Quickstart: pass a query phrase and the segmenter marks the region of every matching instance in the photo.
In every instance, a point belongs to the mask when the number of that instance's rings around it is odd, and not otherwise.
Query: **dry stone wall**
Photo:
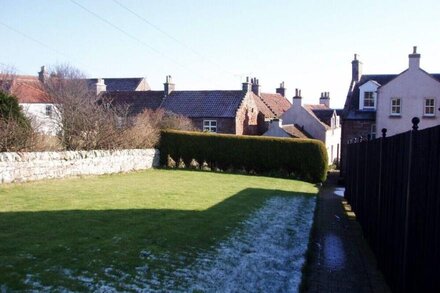
[[[0,153],[0,183],[22,182],[45,179],[60,178],[72,176],[95,175],[133,171],[151,168],[159,165],[159,151],[155,149],[132,149],[128,150],[112,150],[76,151],[50,152],[24,152],[20,153],[12,152],[8,152]]]

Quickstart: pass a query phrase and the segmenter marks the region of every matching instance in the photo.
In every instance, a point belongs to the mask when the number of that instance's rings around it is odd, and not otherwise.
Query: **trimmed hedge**
[[[328,164],[327,152],[324,145],[321,141],[310,139],[297,139],[254,136],[243,136],[169,130],[161,131],[160,149],[161,165],[167,165],[168,155],[177,163],[181,158],[187,167],[194,158],[200,163],[206,162],[212,167],[214,166],[223,170],[231,169],[243,169],[261,174],[282,171],[304,180],[314,182],[322,182],[326,179]]]

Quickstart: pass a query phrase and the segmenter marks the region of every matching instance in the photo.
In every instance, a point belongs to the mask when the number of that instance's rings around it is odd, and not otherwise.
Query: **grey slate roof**
[[[129,115],[136,115],[142,112],[146,109],[157,110],[155,109],[159,108],[163,98],[164,92],[162,91],[115,91],[111,92],[105,92],[102,96],[111,102],[113,106],[121,106],[121,107],[129,105]]]
[[[130,105],[130,115],[135,115],[140,113],[145,109],[150,109],[154,110],[160,107],[166,110],[192,118],[235,118],[238,109],[245,95],[242,91],[238,90],[234,91],[220,90],[209,90],[205,91],[172,91],[168,97],[164,98],[164,91],[115,91],[103,93],[103,97],[110,100],[114,106],[121,106]]]
[[[135,91],[136,89],[143,80],[145,78],[103,78],[105,83],[107,87],[106,90],[109,91]],[[87,81],[89,85],[90,86],[94,85],[97,81],[99,79],[87,79]]]
[[[312,111],[319,120],[329,126],[331,125],[331,119],[335,110],[331,109],[312,109]]]
[[[223,118],[234,118],[239,107],[244,97],[244,93],[240,90],[229,91],[227,90],[209,90],[205,91],[174,91],[167,97],[165,99],[161,106],[167,110],[192,118],[204,117]]]

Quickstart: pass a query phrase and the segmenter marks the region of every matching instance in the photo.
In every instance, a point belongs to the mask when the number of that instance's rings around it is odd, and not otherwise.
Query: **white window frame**
[[[376,128],[376,124],[372,124],[371,126],[370,133],[370,137],[371,139],[375,139],[376,137],[377,132]]]
[[[390,110],[390,115],[393,116],[401,116],[402,108],[402,99],[397,97],[392,97],[390,101],[390,105],[391,109]]]
[[[212,132],[216,133],[217,131],[217,120],[205,119],[203,121],[203,131]]]
[[[376,109],[376,101],[375,92],[373,91],[365,91],[363,94],[363,109],[369,110],[373,110]],[[367,99],[366,98],[367,94],[371,94],[371,99],[373,103],[373,106],[366,106],[365,103]],[[370,100],[369,98],[368,100]]]
[[[380,84],[373,80],[370,80],[360,86],[359,87],[359,110],[370,111],[376,111],[377,107],[377,95]],[[365,93],[367,93],[368,92],[372,92],[373,104],[375,106],[366,106],[365,108]]]
[[[52,117],[53,111],[53,106],[51,105],[45,105],[45,115],[49,117]]]
[[[429,97],[424,99],[423,111],[423,115],[429,117],[433,117],[435,116],[436,104],[436,99],[431,97]],[[433,102],[432,105],[428,105],[427,103],[428,101],[432,101]],[[429,112],[429,114],[427,110],[430,109]]]

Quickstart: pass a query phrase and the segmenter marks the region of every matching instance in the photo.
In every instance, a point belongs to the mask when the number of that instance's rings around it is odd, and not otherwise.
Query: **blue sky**
[[[351,76],[351,62],[354,53],[358,53],[363,64],[364,73],[399,73],[407,68],[407,56],[415,44],[422,55],[421,66],[429,72],[440,72],[440,40],[439,36],[440,20],[440,1],[292,1],[213,1],[207,0],[203,1],[79,0],[42,0],[36,1],[14,0],[0,0],[0,32],[3,41],[0,52],[0,63],[15,66],[19,74],[37,74],[41,65],[49,66],[61,63],[68,63],[79,68],[91,77],[146,77],[152,89],[161,89],[166,75],[172,75],[177,89],[240,89],[242,80],[248,75],[259,78],[263,92],[273,92],[281,81],[285,81],[289,98],[293,95],[295,88],[301,88],[305,103],[317,102],[321,91],[330,91],[332,105],[342,108]],[[136,17],[118,3],[137,13],[141,18]]]

